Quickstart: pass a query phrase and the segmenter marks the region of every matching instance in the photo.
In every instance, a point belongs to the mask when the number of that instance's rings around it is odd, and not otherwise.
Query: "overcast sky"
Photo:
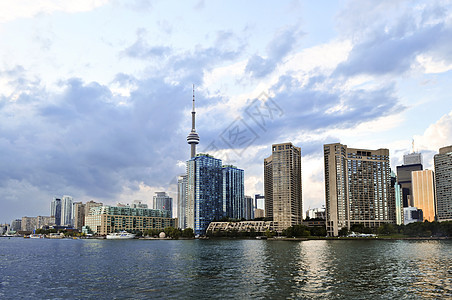
[[[197,152],[207,152],[245,170],[245,192],[249,195],[263,192],[263,159],[271,154],[271,144],[290,141],[302,149],[303,196],[304,210],[324,205],[323,143],[342,142],[350,147],[372,149],[389,148],[393,168],[401,163],[403,154],[411,152],[413,138],[416,151],[423,152],[425,167],[432,169],[432,158],[439,148],[452,143],[452,2],[447,1],[202,1],[15,0],[0,2],[0,224],[24,216],[49,215],[53,196],[72,195],[75,201],[100,201],[106,204],[129,203],[140,199],[150,205],[155,191],[166,191],[175,197],[175,176],[184,172],[190,149],[185,140],[191,126],[192,83],[196,85],[197,129],[201,140]]]

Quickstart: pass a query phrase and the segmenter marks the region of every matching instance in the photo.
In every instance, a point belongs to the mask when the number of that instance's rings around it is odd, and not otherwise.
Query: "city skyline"
[[[21,6],[21,1],[0,4],[0,38],[2,42],[0,72],[0,220],[7,221],[29,215],[49,215],[49,201],[56,195],[71,195],[76,202],[92,200],[110,205],[137,200],[150,204],[155,191],[166,191],[176,200],[177,176],[184,173],[188,150],[186,140],[190,122],[192,83],[196,89],[197,130],[201,137],[197,150],[245,169],[245,195],[263,194],[263,159],[270,153],[272,144],[289,141],[302,148],[304,210],[324,205],[323,144],[339,143],[367,149],[386,148],[390,150],[391,170],[402,164],[403,155],[412,152],[412,138],[415,143],[414,150],[423,153],[424,169],[433,170],[433,156],[440,148],[452,145],[452,109],[450,83],[452,66],[449,42],[452,31],[451,2],[382,2],[352,1],[322,4],[297,1],[284,4],[254,2],[240,3],[242,12],[253,10],[254,14],[235,13],[238,2],[218,3],[190,2],[182,3],[86,1],[75,4],[56,1],[38,1]],[[271,106],[270,117],[253,114],[264,107],[264,102]],[[234,138],[234,129],[248,130],[245,139]]]

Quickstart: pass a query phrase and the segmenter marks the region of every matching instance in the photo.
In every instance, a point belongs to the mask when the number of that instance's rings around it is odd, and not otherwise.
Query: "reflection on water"
[[[35,298],[124,298],[139,299],[162,298],[230,298],[304,299],[421,298],[452,298],[452,241],[378,241],[373,240],[329,241],[324,240],[296,242],[247,240],[140,241],[72,240],[33,240],[15,239],[0,239],[0,299]]]

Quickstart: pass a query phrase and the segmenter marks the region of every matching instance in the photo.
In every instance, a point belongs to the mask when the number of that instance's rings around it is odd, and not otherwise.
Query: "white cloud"
[[[431,56],[425,55],[418,55],[416,58],[417,62],[425,69],[425,73],[428,74],[433,74],[446,72],[450,70],[452,70],[452,63],[450,64],[449,64],[443,60],[435,60],[435,58]]]
[[[89,11],[95,8],[106,4],[109,0],[79,0],[75,1],[57,0],[16,0],[12,1],[0,1],[0,23],[5,23],[20,18],[28,18],[33,17],[39,14],[50,14],[57,11],[61,11],[69,13],[74,13],[78,12]]]
[[[417,147],[421,150],[428,150],[437,152],[441,147],[447,146],[452,144],[452,111],[447,114],[443,116],[435,123],[430,125],[421,136],[415,134],[414,139]]]

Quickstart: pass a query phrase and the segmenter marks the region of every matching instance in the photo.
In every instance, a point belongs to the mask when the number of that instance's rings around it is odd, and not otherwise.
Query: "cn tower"
[[[188,134],[187,139],[187,143],[191,145],[191,158],[195,157],[196,155],[196,146],[199,142],[199,137],[196,131],[195,126],[195,113],[196,115],[195,108],[195,101],[194,88],[194,84],[193,87],[193,100],[192,119],[192,127],[191,132]]]

